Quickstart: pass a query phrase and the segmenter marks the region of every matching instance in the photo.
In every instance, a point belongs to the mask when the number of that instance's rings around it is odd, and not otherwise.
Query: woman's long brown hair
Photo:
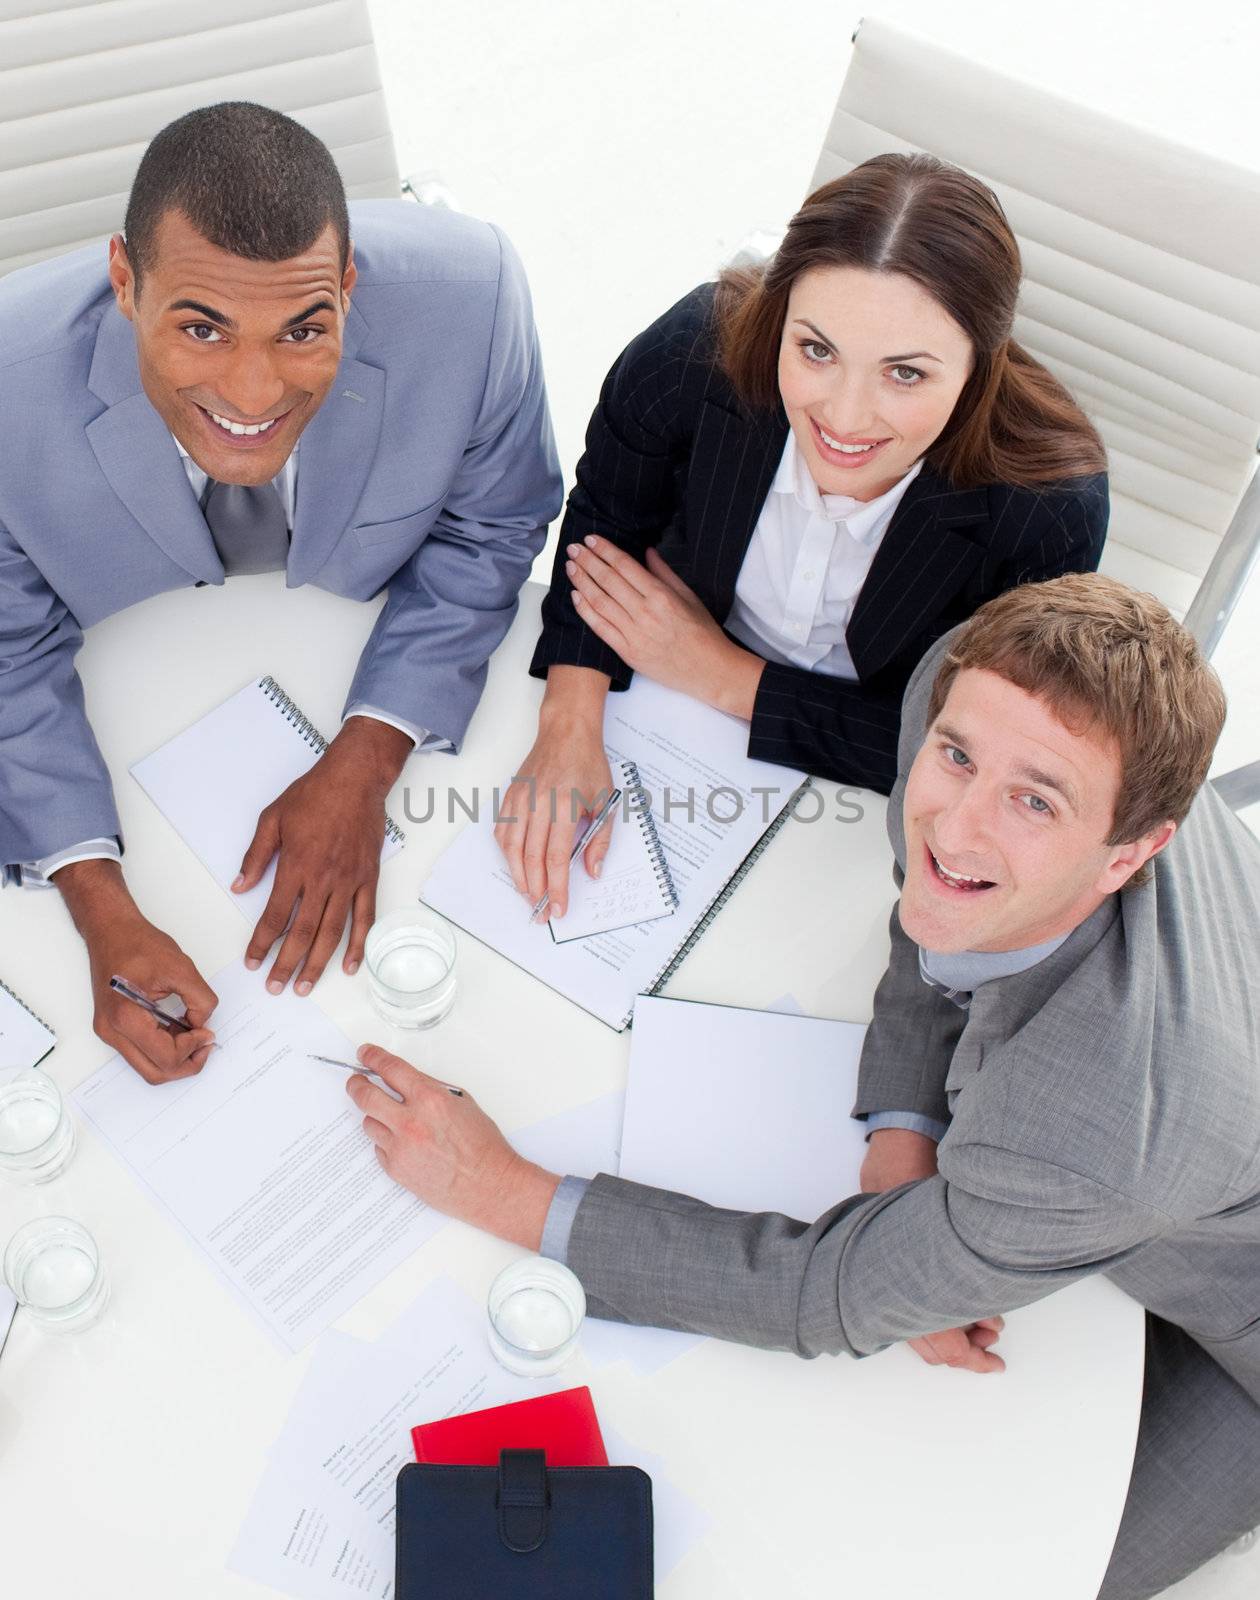
[[[720,279],[715,309],[720,361],[740,397],[752,408],[779,407],[778,367],[780,344],[791,286],[802,273],[819,267],[851,267],[902,274],[923,287],[966,333],[974,350],[974,366],[946,426],[926,456],[929,463],[960,489],[990,483],[1033,486],[1106,471],[1106,455],[1098,434],[1063,385],[1010,337],[1022,269],[1018,245],[995,194],[972,176],[927,154],[887,154],[870,159],[812,194],[792,220],[776,255],[762,268],[728,269]]]

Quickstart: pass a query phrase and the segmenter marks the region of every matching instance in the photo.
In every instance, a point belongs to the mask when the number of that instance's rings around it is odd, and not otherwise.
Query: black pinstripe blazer
[[[531,674],[544,677],[552,664],[588,666],[609,674],[614,690],[627,687],[632,671],[578,618],[570,599],[564,547],[595,531],[641,560],[651,545],[695,591],[715,618],[726,621],[742,563],[784,448],[788,425],[784,413],[752,414],[716,365],[711,325],[714,284],[694,290],[629,345],[607,375],[569,499]],[[887,793],[894,782],[902,696],[916,663],[937,639],[992,597],[1016,585],[1098,566],[1108,517],[1107,481],[1103,474],[1033,489],[994,485],[958,491],[926,464],[900,502],[854,606],[846,638],[859,680],[855,683],[798,667],[766,663],[753,708],[748,754]]]

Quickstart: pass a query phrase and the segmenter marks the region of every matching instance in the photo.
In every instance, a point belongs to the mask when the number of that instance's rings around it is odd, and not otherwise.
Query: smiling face
[[[110,275],[119,308],[133,324],[141,378],[146,396],[195,463],[215,481],[253,486],[274,478],[332,386],[340,359],[345,314],[356,275],[352,258],[342,272],[338,239],[331,225],[300,255],[278,262],[250,260],[219,249],[203,237],[180,211],[170,210],[161,219],[138,296],[121,235],[110,243]]]
[[[1071,931],[1171,839],[1176,826],[1170,822],[1135,843],[1108,845],[1121,774],[1119,750],[1112,738],[1067,727],[1044,702],[988,670],[960,669],[909,773],[903,807],[906,842],[906,871],[898,915],[905,933],[922,947],[938,952],[1015,950],[1035,945]]]
[[[780,394],[799,449],[821,492],[871,500],[890,489],[931,446],[943,431],[973,366],[973,348],[965,332],[929,294],[906,276],[851,267],[824,267],[805,272],[792,284],[781,342],[778,371]]]

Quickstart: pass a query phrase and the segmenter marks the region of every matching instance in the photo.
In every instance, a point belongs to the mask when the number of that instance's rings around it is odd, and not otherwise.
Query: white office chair
[[[210,7],[174,0],[0,0],[0,274],[99,239],[122,228],[127,194],[145,146],[159,129],[190,109],[228,99],[255,100],[285,112],[314,131],[331,148],[351,198],[399,196],[402,191],[365,0],[218,0]]]
[[[983,66],[873,18],[863,20],[810,190],[886,150],[924,150],[971,171],[995,189],[1020,242],[1025,274],[1015,336],[1065,382],[1102,433],[1109,455],[1112,514],[1102,569],[1163,599],[1211,655],[1260,553],[1260,481],[1255,472],[1260,423],[1260,174],[1210,157]],[[1236,811],[1260,799],[1260,761],[1213,780]]]
[[[923,150],[966,168],[995,189],[1018,236],[1026,272],[1015,336],[1066,383],[1103,434],[1110,460],[1112,513],[1103,569],[1164,599],[1211,653],[1260,549],[1260,485],[1253,477],[1260,426],[1260,175],[1210,157],[994,71],[875,19],[862,21],[837,107],[811,182],[812,189],[881,152]]]

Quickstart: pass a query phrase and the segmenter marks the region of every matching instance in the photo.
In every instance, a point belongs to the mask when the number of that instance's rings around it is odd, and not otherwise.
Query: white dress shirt
[[[21,883],[23,887],[52,887],[51,877],[58,869],[78,861],[93,859],[121,860],[121,851],[118,839],[97,838],[66,847],[39,860],[21,865]],[[356,703],[348,708],[343,719],[356,715],[367,716],[395,727],[412,739],[414,748],[428,751],[449,748],[449,741],[392,714],[363,703]],[[280,472],[272,481],[281,499],[290,531],[293,527],[299,446],[295,445]],[[171,435],[183,462],[190,485],[199,503],[209,477],[194,461],[177,438]]]
[[[921,460],[877,500],[863,501],[848,496],[821,494],[790,430],[782,457],[743,560],[726,628],[734,637],[764,659],[854,681],[858,678],[844,637],[858,595],[903,494],[922,468]]]

